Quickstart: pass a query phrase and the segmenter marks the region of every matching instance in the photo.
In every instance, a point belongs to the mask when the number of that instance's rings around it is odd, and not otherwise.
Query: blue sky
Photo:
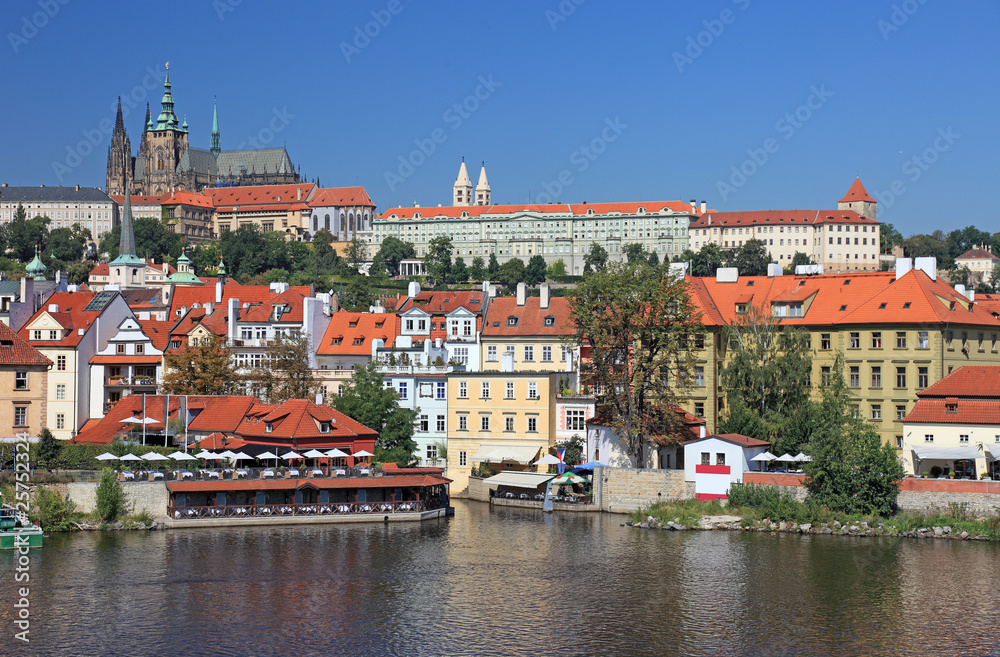
[[[207,0],[160,3],[65,0],[4,0],[0,65],[3,87],[0,181],[13,185],[103,185],[116,97],[124,96],[132,149],[138,148],[146,100],[158,114],[164,62],[169,61],[177,114],[187,116],[193,147],[209,148],[213,96],[218,98],[223,148],[286,145],[293,161],[325,186],[364,185],[381,210],[402,204],[448,205],[460,161],[465,155],[474,182],[485,159],[495,202],[557,201],[704,200],[719,210],[833,208],[857,174],[880,202],[879,219],[893,223],[904,235],[975,224],[983,230],[1000,231],[997,196],[1000,144],[1000,2],[922,0],[819,3],[716,0],[708,2],[505,1],[501,3],[394,0],[319,3]]]

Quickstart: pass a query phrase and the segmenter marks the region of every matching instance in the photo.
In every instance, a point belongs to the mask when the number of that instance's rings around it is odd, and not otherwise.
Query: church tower
[[[175,188],[177,183],[176,176],[177,167],[188,145],[188,135],[186,126],[181,125],[174,111],[174,100],[172,96],[169,74],[169,63],[164,84],[164,92],[161,102],[161,112],[155,121],[150,117],[146,125],[146,132],[144,136],[144,152],[139,153],[144,159],[144,193],[148,195],[160,195]]]
[[[115,126],[113,130],[112,138],[108,153],[106,180],[106,193],[110,195],[123,195],[127,182],[132,182],[132,158],[130,142],[124,127],[123,117],[120,96],[118,102]]]
[[[873,221],[877,221],[876,215],[877,209],[877,202],[868,193],[858,177],[856,178],[845,196],[838,202],[838,210],[851,210]]]
[[[144,278],[146,263],[137,256],[129,188],[127,183],[124,192],[124,203],[121,224],[121,233],[119,249],[119,256],[109,264],[110,284],[119,284],[121,289],[144,287]]]
[[[487,178],[485,167],[485,163],[483,162],[478,182],[476,188],[476,195],[475,204],[482,206],[491,205],[491,190]]]
[[[453,206],[469,206],[473,205],[473,187],[467,171],[463,156],[459,173],[453,188]]]
[[[217,101],[215,101],[213,111],[213,117],[211,139],[211,152],[215,158],[218,158],[221,152],[221,143],[217,111]]]

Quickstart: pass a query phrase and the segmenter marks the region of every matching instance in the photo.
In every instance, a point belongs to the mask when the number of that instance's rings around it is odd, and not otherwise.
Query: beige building
[[[4,183],[0,189],[0,223],[10,223],[19,204],[23,205],[28,219],[38,216],[46,216],[50,218],[49,230],[60,228],[70,228],[75,224],[90,230],[95,243],[117,223],[117,204],[99,188],[73,187],[12,187]]]
[[[955,259],[955,263],[957,268],[966,267],[970,272],[970,283],[974,284],[988,280],[994,269],[1000,260],[990,252],[989,247],[985,245],[979,245],[967,251]]]
[[[48,384],[48,370],[52,362],[4,324],[0,324],[0,437],[9,438],[25,433],[31,436],[36,436],[45,425]]]
[[[297,241],[306,241],[306,232],[310,226],[311,210],[308,203],[317,189],[314,183],[273,185],[246,187],[227,187],[206,189],[205,194],[211,197],[215,210],[213,219],[215,235],[220,237],[224,233],[248,224],[257,224],[265,232],[278,231],[286,234],[286,239]]]

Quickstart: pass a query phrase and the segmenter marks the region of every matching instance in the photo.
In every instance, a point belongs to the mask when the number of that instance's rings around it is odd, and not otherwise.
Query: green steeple
[[[124,193],[124,206],[121,223],[121,233],[119,251],[119,256],[109,264],[114,265],[129,265],[145,267],[145,262],[138,258],[136,248],[134,233],[134,229],[130,197],[130,191],[127,178],[126,177]]]
[[[26,275],[37,281],[42,281],[46,280],[45,275],[46,267],[41,260],[38,250],[36,248],[36,254],[26,267]]]
[[[196,276],[191,269],[190,259],[184,251],[177,261],[177,271],[168,277],[168,281],[176,283],[202,285],[203,281]]]
[[[169,64],[168,62],[166,76],[164,84],[164,93],[161,102],[161,112],[157,120],[156,130],[179,130],[178,120],[174,112],[174,102],[171,92],[171,85],[169,77]]]
[[[218,122],[217,107],[217,100],[214,104],[211,140],[211,147],[210,149],[212,153],[216,158],[220,155],[221,151],[220,135]]]

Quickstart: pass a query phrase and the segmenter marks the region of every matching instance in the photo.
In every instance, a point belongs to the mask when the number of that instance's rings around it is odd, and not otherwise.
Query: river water
[[[30,557],[30,645],[14,641],[14,553],[0,553],[0,655],[733,655],[1000,655],[1000,545],[979,542],[712,532],[668,532],[623,528],[624,516],[601,514],[546,514],[458,500],[455,517],[416,524],[211,529],[51,535]]]

